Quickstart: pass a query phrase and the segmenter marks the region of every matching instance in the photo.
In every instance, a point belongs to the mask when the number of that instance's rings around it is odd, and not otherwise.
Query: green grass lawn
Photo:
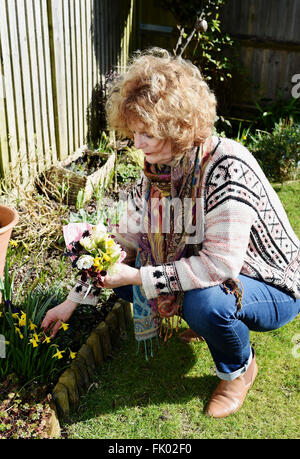
[[[82,400],[79,408],[69,423],[63,426],[68,438],[137,439],[185,439],[256,438],[260,439],[283,438],[300,438],[299,430],[300,418],[300,383],[299,376],[300,350],[296,351],[296,344],[300,339],[300,316],[279,330],[266,333],[251,332],[251,343],[255,346],[259,371],[254,385],[247,395],[244,405],[238,413],[223,419],[209,419],[204,414],[204,409],[218,380],[214,372],[214,364],[207,347],[205,343],[182,344],[175,335],[155,353],[154,357],[147,363],[141,351],[136,357],[136,344],[132,330],[128,339],[122,343],[120,351],[109,361],[104,364],[94,386]],[[300,182],[274,186],[288,213],[291,223],[300,237]],[[183,321],[180,332],[187,326]]]

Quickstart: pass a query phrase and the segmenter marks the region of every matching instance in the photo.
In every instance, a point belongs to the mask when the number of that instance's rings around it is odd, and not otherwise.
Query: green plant
[[[253,142],[253,135],[251,129],[252,129],[252,125],[246,128],[242,126],[242,122],[240,122],[238,128],[237,134],[235,138],[236,141],[246,146],[246,147]]]
[[[97,143],[97,146],[95,150],[97,152],[106,152],[110,153],[113,151],[113,147],[111,144],[110,138],[107,135],[105,131],[102,131],[102,132],[99,139]]]
[[[133,147],[126,146],[125,150],[126,154],[135,165],[142,169],[144,168],[144,155],[143,151],[132,146]]]
[[[76,203],[76,208],[77,212],[70,212],[68,219],[64,218],[62,220],[62,224],[75,223],[88,223],[95,225],[101,223],[109,227],[112,225],[117,225],[124,210],[125,206],[125,202],[122,199],[117,202],[105,197],[105,190],[103,185],[93,186],[93,196],[96,201],[96,210],[89,210],[84,207],[84,203],[82,197],[82,189],[78,193]],[[134,173],[129,171],[129,175]],[[129,181],[129,176],[125,176],[127,177]]]
[[[256,135],[252,137],[252,144],[251,151],[259,162],[269,180],[282,182],[288,180],[293,180],[299,178],[300,148],[300,124],[295,124],[291,121],[282,120],[278,123],[276,123],[274,128],[271,133],[256,130]]]
[[[65,296],[58,286],[54,285],[52,287],[41,289],[40,285],[33,289],[28,291],[20,301],[15,302],[13,296],[14,282],[13,284],[14,273],[10,278],[8,268],[8,264],[6,261],[4,280],[0,279],[0,291],[2,295],[2,300],[0,318],[0,333],[5,339],[5,354],[4,358],[0,359],[0,378],[3,379],[13,372],[23,383],[27,383],[33,380],[37,380],[42,383],[47,383],[51,382],[66,363],[66,359],[62,357],[67,357],[66,350],[59,350],[59,336],[53,340],[48,336],[44,332],[41,328],[41,323],[48,309],[57,304],[62,302]],[[63,327],[67,328],[67,324],[62,324]],[[69,356],[74,356],[71,352]]]
[[[117,166],[118,182],[120,182],[126,184],[132,181],[137,180],[140,175],[141,169],[140,167],[130,163],[126,164],[127,163],[119,163]]]
[[[267,104],[262,105],[255,103],[260,113],[260,115],[254,120],[262,129],[266,130],[270,130],[274,128],[275,124],[280,122],[280,120],[289,120],[295,123],[300,123],[300,99],[293,98],[285,99],[281,91],[279,91],[278,98],[274,102]]]

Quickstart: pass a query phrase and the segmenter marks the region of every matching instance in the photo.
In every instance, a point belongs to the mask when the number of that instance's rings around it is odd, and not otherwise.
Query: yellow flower
[[[2,317],[3,313],[3,312],[0,311],[0,319]]]
[[[18,242],[13,240],[10,240],[10,245],[13,247],[17,247],[18,246]]]
[[[15,319],[17,319],[19,314],[20,313],[15,313],[11,315],[13,316],[12,317]]]
[[[62,354],[66,351],[61,351],[57,350],[57,352],[51,357],[53,358],[55,357],[59,359],[63,358],[63,355]]]
[[[18,333],[21,340],[22,338],[23,340],[23,335],[18,327],[15,327],[16,334],[17,333]]]
[[[37,327],[37,325],[35,325],[29,318],[29,327],[31,331],[34,331]]]
[[[65,331],[68,329],[69,325],[69,324],[62,322],[60,328],[59,329],[63,328],[64,332]]]
[[[38,342],[35,338],[31,338],[29,341],[35,349],[35,347],[38,347]]]
[[[110,261],[111,257],[106,254],[103,254],[103,257],[105,261]]]
[[[115,245],[115,241],[112,239],[108,239],[107,244],[108,247],[110,247],[114,245]]]
[[[76,357],[76,353],[70,350],[69,353],[70,351],[70,358],[73,359]]]
[[[39,342],[39,337],[35,332],[33,335],[33,339],[38,342]]]
[[[43,342],[44,343],[50,344],[49,343],[51,342],[51,338],[47,336],[45,336],[45,338]]]
[[[94,264],[95,268],[99,271],[102,271],[103,267],[103,265],[101,263],[102,259],[99,257],[95,257]]]
[[[22,314],[20,318],[19,319],[19,326],[25,326],[26,324],[26,312],[25,314],[22,310],[21,313]]]

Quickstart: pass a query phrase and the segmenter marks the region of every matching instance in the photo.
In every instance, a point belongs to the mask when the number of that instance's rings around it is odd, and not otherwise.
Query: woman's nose
[[[143,144],[142,137],[140,134],[134,134],[134,144],[135,148],[139,149],[140,147],[141,149]]]

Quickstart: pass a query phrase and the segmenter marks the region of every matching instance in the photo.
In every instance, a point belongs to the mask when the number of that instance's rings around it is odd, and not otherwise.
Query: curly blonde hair
[[[179,155],[188,150],[193,146],[202,144],[212,133],[216,115],[216,100],[214,95],[203,78],[198,68],[190,62],[179,57],[174,57],[167,51],[160,48],[153,48],[134,57],[125,73],[116,80],[110,89],[106,106],[108,126],[113,129],[121,136],[132,138],[131,126],[138,121],[144,124],[148,134],[158,139],[171,139],[174,155]]]

